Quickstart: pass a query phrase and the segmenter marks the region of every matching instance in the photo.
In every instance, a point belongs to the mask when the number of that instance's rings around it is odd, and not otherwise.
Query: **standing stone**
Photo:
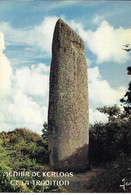
[[[65,171],[83,172],[87,169],[88,165],[88,151],[89,137],[88,126],[89,122],[88,103],[88,91],[87,74],[87,70],[85,54],[85,49],[83,41],[65,22],[59,19],[56,24],[54,32],[53,42],[52,47],[52,58],[50,76],[49,106],[48,115],[48,129],[49,133],[48,137],[49,141],[48,143],[49,147],[50,165],[54,170]]]

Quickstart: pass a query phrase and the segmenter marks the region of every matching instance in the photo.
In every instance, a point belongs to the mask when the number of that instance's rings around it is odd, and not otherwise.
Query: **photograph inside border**
[[[44,1],[26,0],[28,1],[16,0],[11,1],[5,0],[1,0],[0,3],[0,193],[11,192],[53,193],[57,192],[76,193],[118,193],[120,192],[127,193],[131,192],[131,117],[131,23],[131,1]]]

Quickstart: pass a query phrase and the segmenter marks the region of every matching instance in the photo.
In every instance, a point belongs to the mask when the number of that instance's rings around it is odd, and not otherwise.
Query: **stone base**
[[[91,168],[89,168],[88,155],[88,145],[86,144],[82,147],[77,149],[72,155],[65,159],[57,162],[54,166],[55,167],[51,167],[56,171],[71,172],[81,173],[79,172],[85,172]]]

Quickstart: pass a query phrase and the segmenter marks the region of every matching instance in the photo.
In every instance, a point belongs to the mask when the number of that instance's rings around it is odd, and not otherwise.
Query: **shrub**
[[[3,175],[4,171],[8,172],[13,171],[38,171],[42,172],[44,168],[43,163],[48,162],[48,152],[46,148],[44,147],[45,143],[41,136],[28,130],[24,129],[16,129],[13,131],[8,133],[4,132],[0,133],[0,159],[1,157],[0,166],[0,192],[44,192],[44,187],[46,186],[36,186],[31,183],[33,179],[31,175],[28,177],[15,177],[16,180],[19,180],[18,185],[11,185],[10,182],[12,178],[6,175]],[[26,178],[29,182],[30,180],[29,185],[22,185],[21,180],[26,180]],[[50,188],[47,185],[46,189]],[[38,178],[40,179],[38,180],[42,179],[44,178]]]
[[[107,168],[106,168],[105,172],[95,177],[93,177],[90,179],[86,188],[90,189],[92,193],[93,192],[99,192],[103,193],[109,192],[107,193],[116,192],[131,192],[131,186],[127,187],[126,187],[125,191],[122,187],[119,186],[123,184],[122,180],[125,178],[128,182],[130,182],[131,168],[131,158],[127,156],[122,157],[124,158],[120,158],[113,162],[108,164]]]

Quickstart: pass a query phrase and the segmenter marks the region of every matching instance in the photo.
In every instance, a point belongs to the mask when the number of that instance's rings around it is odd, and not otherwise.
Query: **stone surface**
[[[55,170],[68,171],[81,172],[86,170],[88,166],[88,146],[89,142],[88,121],[89,116],[88,111],[88,93],[87,72],[87,68],[85,54],[85,49],[83,41],[65,22],[59,19],[56,24],[54,32],[52,47],[52,58],[50,74],[50,83],[49,100],[48,119],[49,143],[50,166]]]

